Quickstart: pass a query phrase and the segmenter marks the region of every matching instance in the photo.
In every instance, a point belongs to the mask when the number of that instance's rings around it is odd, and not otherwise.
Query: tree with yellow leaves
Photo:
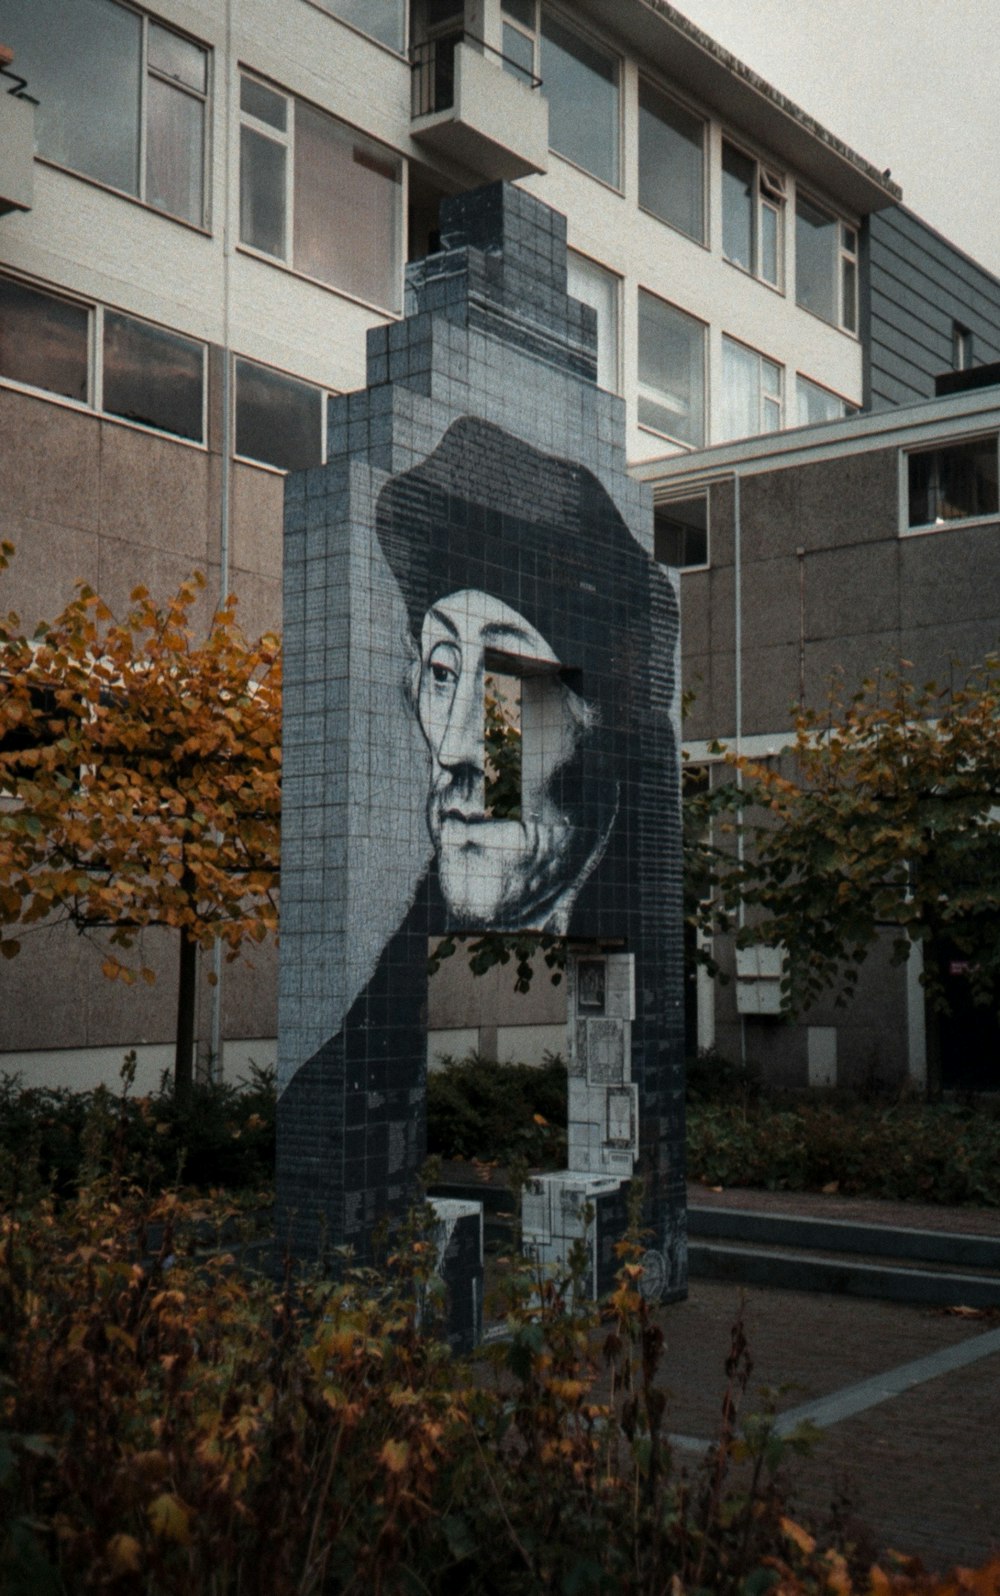
[[[175,1064],[175,1090],[184,1097],[191,1084],[198,951],[221,941],[232,960],[246,941],[261,942],[277,929],[280,802],[280,642],[270,633],[249,644],[237,624],[232,597],[215,615],[207,638],[195,640],[192,610],[206,579],[198,572],[162,607],[142,587],[133,590],[129,614],[118,621],[96,593],[84,585],[57,618],[26,636],[15,613],[0,622],[0,955],[10,959],[20,951],[19,929],[63,919],[83,933],[107,931],[102,970],[110,979],[153,981],[153,971],[126,956],[146,927],[165,927],[179,933],[179,978]],[[0,570],[6,567],[14,549],[0,545]]]

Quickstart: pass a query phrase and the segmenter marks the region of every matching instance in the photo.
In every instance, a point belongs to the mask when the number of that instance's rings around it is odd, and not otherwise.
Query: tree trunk
[[[182,1105],[190,1100],[193,1082],[193,1063],[198,945],[183,928],[180,935],[178,994],[174,1074],[174,1088],[176,1101]]]

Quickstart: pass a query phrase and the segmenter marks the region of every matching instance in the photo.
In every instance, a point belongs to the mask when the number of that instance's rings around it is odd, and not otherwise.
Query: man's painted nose
[[[481,676],[473,672],[463,672],[458,680],[438,753],[439,762],[448,768],[467,767],[481,774],[485,768],[484,733],[484,706]]]

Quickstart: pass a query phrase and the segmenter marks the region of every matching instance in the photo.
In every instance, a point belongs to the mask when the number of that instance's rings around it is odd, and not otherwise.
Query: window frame
[[[724,262],[777,293],[786,295],[786,283],[788,192],[786,176],[778,168],[765,162],[755,152],[723,132],[720,153],[720,190],[722,206],[720,248]],[[754,166],[750,202],[751,234],[750,246],[751,264],[746,266],[725,252],[725,154],[727,147]],[[766,276],[763,268],[764,240],[763,216],[767,213],[775,216],[776,274],[774,279]]]
[[[508,57],[506,52],[504,29],[508,26],[522,38],[531,42],[531,77],[537,80],[540,49],[540,0],[529,0],[533,10],[533,22],[530,27],[507,11],[502,0],[500,0],[501,48],[504,70],[525,82],[525,71],[513,57]]]
[[[710,324],[673,302],[639,284],[637,288],[637,317],[641,321],[641,304],[643,295],[672,311],[701,329],[702,408],[700,441],[687,440],[641,420],[638,411],[639,401],[644,397],[642,380],[640,374],[641,346],[636,364],[636,425],[655,436],[664,438],[687,451],[705,447],[709,436],[710,394],[709,341]],[[647,396],[654,399],[654,403],[662,400],[664,390],[660,390],[659,400],[655,399],[651,390]]]
[[[927,523],[910,524],[909,515],[910,486],[909,479],[909,462],[912,457],[921,454],[940,453],[969,444],[992,439],[997,462],[998,482],[1000,484],[1000,429],[995,430],[991,428],[970,433],[939,438],[929,443],[916,444],[900,447],[898,455],[898,495],[899,513],[898,532],[900,537],[917,537],[945,534],[951,531],[996,525],[1000,520],[1000,488],[998,488],[998,506],[996,510],[983,513]]]
[[[0,273],[0,280],[11,281],[50,299],[78,307],[87,312],[87,399],[78,400],[54,390],[27,383],[0,373],[0,387],[28,395],[93,416],[102,421],[136,429],[187,447],[208,451],[209,378],[208,345],[204,340],[128,310],[76,295],[3,269]],[[106,312],[196,346],[201,352],[201,437],[193,438],[104,408],[104,356]]]
[[[294,373],[234,350],[230,352],[232,405],[228,425],[228,432],[230,456],[234,461],[284,477],[293,469],[309,469],[281,467],[237,451],[238,363],[242,362],[313,390],[320,396],[320,434],[321,456],[319,464],[326,464],[328,456],[328,402],[337,392]]]
[[[730,346],[753,357],[757,365],[756,388],[758,428],[755,432],[730,434],[715,440],[721,442],[734,442],[747,437],[769,436],[786,429],[787,391],[786,368],[782,363],[754,347],[724,332],[721,338],[723,393],[726,386],[725,377],[726,345]],[[772,367],[778,372],[778,389],[777,396],[766,389],[763,382],[763,369],[765,365]],[[768,402],[778,405],[779,421],[777,427],[765,426],[763,420]]]
[[[796,188],[794,210],[796,234],[796,266],[795,299],[796,307],[860,341],[860,225],[816,196],[806,188]],[[800,202],[805,204],[834,225],[836,233],[832,246],[835,314],[832,320],[800,300],[798,285],[798,216]],[[849,267],[853,269],[853,285],[849,308],[849,316],[845,314],[845,276]],[[848,234],[853,235],[853,244],[848,243]]]
[[[210,234],[212,209],[211,180],[212,113],[214,94],[214,48],[183,29],[124,0],[103,0],[108,4],[137,17],[140,23],[139,62],[139,93],[136,107],[137,129],[137,181],[135,190],[124,188],[97,175],[84,171],[40,150],[35,150],[35,159],[50,167],[138,205],[170,220],[204,234]],[[203,105],[201,149],[201,215],[197,220],[167,209],[148,198],[149,114],[149,81],[151,77]],[[205,89],[201,92],[151,66],[149,58],[149,29],[155,26],[197,48],[205,57]]]
[[[406,60],[410,34],[409,20],[410,6],[402,0],[402,26],[403,42],[399,49],[365,29],[362,25],[340,15],[333,7],[335,0],[328,4],[325,0],[306,0],[314,8],[378,47],[386,50],[398,59]]]
[[[669,227],[683,237],[703,248],[710,248],[710,166],[709,157],[711,120],[698,108],[672,89],[667,87],[650,74],[640,70],[637,77],[636,104],[637,123],[636,150],[638,163],[636,204],[640,212]],[[700,236],[688,232],[676,222],[642,203],[641,121],[641,96],[644,83],[665,99],[673,102],[685,113],[702,124],[701,164],[701,229]]]
[[[711,570],[711,484],[700,488],[692,488],[672,490],[661,493],[654,492],[654,539],[655,537],[655,518],[657,510],[666,509],[671,505],[690,502],[696,499],[704,500],[705,508],[705,562],[679,565],[668,565],[667,569],[675,569],[682,573]]]
[[[829,425],[836,421],[846,419],[858,413],[860,407],[848,400],[844,396],[800,371],[795,371],[795,398],[796,426],[808,426]],[[838,402],[843,407],[840,416],[825,418],[820,421],[804,419],[800,412],[802,396],[801,389],[803,385]]]
[[[615,121],[615,179],[612,181],[584,166],[571,155],[566,154],[549,144],[549,151],[573,168],[615,194],[623,195],[625,191],[624,86],[624,59],[621,53],[610,45],[599,35],[580,25],[575,15],[570,14],[541,0],[536,0],[536,27],[535,74],[540,80],[540,91],[545,94],[545,81],[541,71],[541,56],[545,15],[549,15],[567,32],[579,38],[592,49],[606,56],[614,63],[617,110]]]
[[[244,111],[238,93],[239,161],[239,189],[242,190],[242,132],[245,127],[285,149],[284,212],[284,254],[277,255],[243,239],[242,214],[237,223],[238,250],[278,269],[287,271],[307,282],[388,316],[398,317],[403,311],[403,283],[406,261],[406,217],[407,161],[401,152],[317,104],[282,87],[255,71],[241,66],[238,72],[240,90],[245,79],[284,101],[287,109],[286,128],[281,130]],[[375,297],[364,298],[349,288],[316,276],[296,265],[294,257],[295,223],[295,154],[297,107],[301,105],[363,143],[381,152],[399,167],[398,196],[394,221],[397,253],[394,300],[391,304],[382,303]]]
[[[622,374],[622,327],[624,279],[621,274],[614,271],[603,263],[570,246],[567,250],[567,270],[571,256],[585,267],[591,267],[609,279],[614,294],[614,347],[612,365],[613,386],[606,390],[620,396],[623,390]],[[600,386],[600,323],[598,329],[598,386]],[[569,288],[571,297],[578,297]]]

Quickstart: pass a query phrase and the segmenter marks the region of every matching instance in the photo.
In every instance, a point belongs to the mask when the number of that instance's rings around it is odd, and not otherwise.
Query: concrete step
[[[1000,1238],[835,1220],[745,1209],[690,1205],[688,1209],[688,1235],[721,1240],[848,1253],[864,1256],[890,1258],[901,1262],[945,1264],[959,1270],[1000,1270]]]
[[[745,1248],[710,1242],[689,1243],[689,1270],[692,1278],[708,1278],[776,1288],[816,1291],[931,1305],[982,1308],[1000,1307],[1000,1278],[932,1270],[908,1269],[882,1264],[867,1264],[848,1259],[823,1258],[804,1252],[751,1247]]]

